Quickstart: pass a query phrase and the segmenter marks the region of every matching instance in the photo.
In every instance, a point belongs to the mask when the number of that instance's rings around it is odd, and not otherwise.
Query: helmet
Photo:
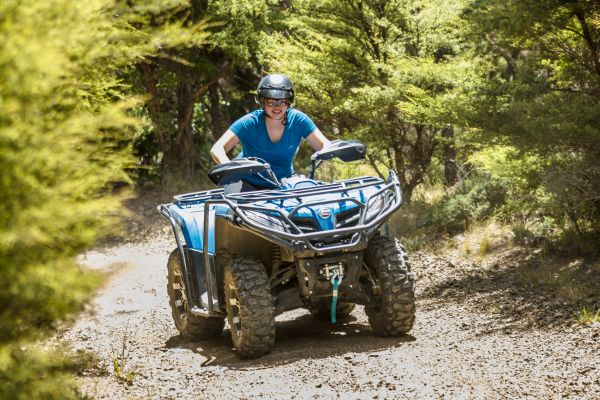
[[[257,87],[257,94],[259,102],[264,98],[279,99],[289,99],[290,102],[293,102],[295,94],[293,85],[291,81],[287,76],[280,74],[269,74],[262,78]]]

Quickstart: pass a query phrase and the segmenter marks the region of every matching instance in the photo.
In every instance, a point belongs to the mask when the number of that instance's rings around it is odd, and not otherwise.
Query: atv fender
[[[189,290],[189,296],[196,307],[191,310],[194,314],[209,316],[220,316],[224,307],[223,300],[222,285],[218,285],[218,280],[222,273],[217,268],[215,261],[215,216],[227,213],[227,208],[220,206],[208,206],[208,215],[205,215],[205,206],[199,209],[182,207],[176,204],[168,206],[168,212],[172,220],[173,227],[180,253],[184,255],[185,268],[192,281]],[[184,240],[184,244],[179,238],[179,231]]]

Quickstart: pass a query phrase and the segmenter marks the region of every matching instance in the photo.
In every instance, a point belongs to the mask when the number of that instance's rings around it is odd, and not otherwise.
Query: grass
[[[441,184],[420,185],[416,187],[413,196],[412,200],[418,202],[432,204],[440,200],[446,193],[447,189]]]
[[[128,341],[128,331],[127,328],[123,334],[119,349],[115,352],[113,348],[112,356],[113,374],[119,383],[123,383],[131,386],[138,374],[137,367],[129,365],[130,357],[130,353],[127,345]]]
[[[505,248],[513,245],[509,239],[511,235],[511,227],[493,220],[489,220],[473,225],[464,233],[451,237],[430,231],[426,228],[420,227],[421,212],[423,208],[423,203],[415,202],[405,206],[390,219],[390,230],[392,235],[399,238],[410,252],[421,250],[435,252],[439,251],[446,252],[457,251],[461,257],[481,261],[489,254],[500,248]]]
[[[460,256],[481,261],[488,255],[499,248],[503,248],[510,245],[509,238],[510,232],[510,228],[493,220],[489,220],[482,223],[474,225],[462,234],[455,237],[449,242],[449,247],[457,249]]]
[[[585,325],[590,325],[598,323],[600,323],[600,308],[595,310],[587,307],[583,307],[583,308],[580,312],[578,318],[578,322]]]
[[[114,375],[118,382],[127,384],[131,386],[138,373],[135,369],[131,369],[127,370],[123,359],[117,357],[113,357],[113,363]]]
[[[428,247],[428,239],[426,235],[413,235],[409,237],[406,237],[398,235],[392,235],[396,237],[400,237],[400,240],[404,247],[410,252],[412,252],[427,249]]]
[[[512,232],[511,228],[492,219],[471,225],[466,231],[459,235],[451,237],[437,226],[428,225],[428,210],[432,205],[441,200],[448,191],[441,182],[417,186],[415,190],[410,204],[404,204],[400,210],[392,216],[390,222],[391,234],[396,237],[401,238],[401,242],[411,251],[423,250],[435,252],[439,251],[443,252],[457,250],[460,256],[471,259],[476,258],[480,261],[488,254],[499,248],[509,244],[508,239]]]

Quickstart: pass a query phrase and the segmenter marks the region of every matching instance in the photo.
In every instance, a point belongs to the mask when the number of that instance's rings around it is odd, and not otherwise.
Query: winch
[[[332,276],[337,275],[341,280],[344,275],[344,262],[338,262],[334,263],[330,263],[326,264],[320,266],[318,272],[318,279],[323,280],[329,281],[334,277]]]

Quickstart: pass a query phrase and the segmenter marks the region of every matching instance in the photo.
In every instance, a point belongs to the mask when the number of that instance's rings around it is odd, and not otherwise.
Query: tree
[[[474,112],[471,116],[471,124],[480,128],[479,142],[485,145],[496,144],[510,145],[523,160],[544,160],[540,167],[522,168],[536,171],[525,184],[529,193],[538,193],[535,205],[528,201],[523,212],[537,220],[550,219],[556,222],[555,229],[572,229],[580,236],[590,233],[597,233],[600,220],[600,77],[600,3],[589,1],[548,0],[537,3],[523,0],[509,2],[482,0],[474,2],[465,13],[465,18],[470,21],[472,39],[481,58],[484,74],[475,96]],[[522,181],[512,180],[516,190],[523,190]]]
[[[187,1],[169,2],[173,8],[157,8],[142,1],[130,2],[122,5],[123,13],[132,26],[145,32],[165,31],[165,41],[160,43],[160,51],[144,58],[136,66],[138,74],[133,76],[134,82],[150,97],[146,103],[147,113],[152,123],[152,129],[148,134],[156,137],[161,154],[162,183],[190,182],[195,173],[198,142],[220,136],[226,126],[221,103],[230,101],[232,88],[245,87],[244,77],[251,74],[254,54],[259,46],[258,34],[268,20],[269,8],[265,2],[258,0],[249,1],[233,0],[225,2],[212,1]],[[227,86],[229,91],[224,93],[221,86]]]
[[[294,3],[294,10],[290,15],[288,35],[277,36],[272,40],[280,45],[276,49],[274,45],[267,48],[266,57],[272,68],[287,72],[298,84],[299,102],[321,125],[334,131],[360,138],[370,144],[369,161],[376,167],[381,164],[395,167],[398,173],[405,201],[409,202],[416,186],[423,181],[435,155],[443,143],[450,144],[449,140],[444,141],[443,132],[462,122],[457,112],[465,96],[461,89],[471,77],[469,61],[459,58],[463,45],[459,36],[461,2],[447,0],[414,2],[367,0],[323,1],[303,0]]]
[[[130,153],[131,134],[140,122],[131,116],[130,109],[137,104],[115,72],[123,70],[135,60],[155,52],[155,38],[124,26],[112,13],[114,4],[108,0],[77,1],[73,0],[50,0],[46,1],[0,1],[0,148],[0,281],[3,288],[0,292],[0,398],[15,399],[48,398],[64,399],[77,398],[76,390],[62,379],[68,365],[64,359],[35,350],[32,342],[48,333],[59,320],[80,309],[97,283],[95,275],[83,272],[73,260],[76,255],[100,237],[114,231],[118,223],[118,197],[111,195],[115,183],[129,180],[124,170],[134,163]]]

